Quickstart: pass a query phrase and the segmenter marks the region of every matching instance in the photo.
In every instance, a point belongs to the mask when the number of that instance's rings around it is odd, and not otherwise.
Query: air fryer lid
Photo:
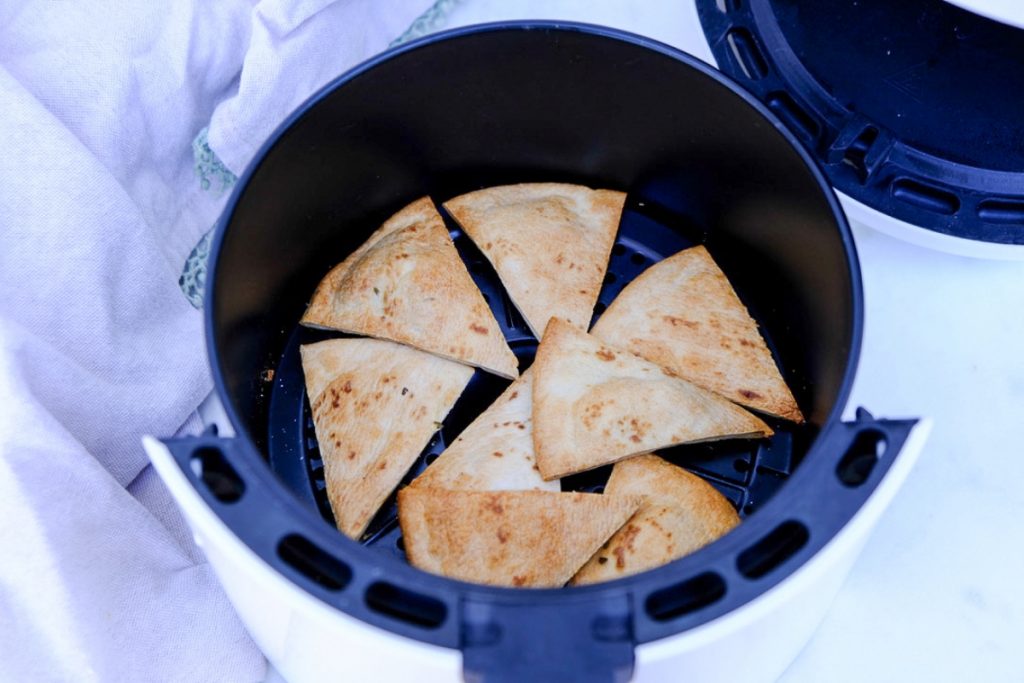
[[[939,0],[743,0],[696,0],[702,26],[718,65],[776,113],[801,140],[824,169],[835,188],[866,205],[905,222],[951,236],[1002,244],[1024,244],[1024,79],[1024,31],[972,13]]]
[[[217,391],[238,436],[170,440],[167,445],[210,508],[264,561],[323,602],[369,624],[426,643],[461,649],[466,673],[478,680],[620,680],[631,671],[634,645],[671,636],[740,608],[794,572],[833,538],[879,484],[914,422],[878,420],[861,411],[853,422],[840,422],[859,353],[862,310],[859,272],[848,227],[826,180],[791,134],[763,107],[718,72],[662,44],[607,29],[542,23],[474,27],[434,36],[375,58],[335,81],[299,109],[269,140],[236,188],[212,245],[206,310],[208,348]],[[809,422],[801,428],[775,421],[776,437],[757,444],[696,445],[667,451],[666,456],[711,481],[749,516],[722,540],[662,568],[605,584],[558,590],[519,590],[466,584],[416,570],[405,563],[387,507],[362,545],[345,538],[325,519],[315,445],[295,350],[298,344],[322,334],[297,326],[309,295],[324,272],[365,240],[383,218],[424,193],[440,201],[483,185],[550,179],[627,190],[630,198],[600,301],[605,304],[648,263],[695,243],[706,242],[765,332]],[[452,235],[521,359],[527,360],[536,344],[479,252],[452,225]],[[496,382],[480,372],[416,467],[421,469],[488,401]],[[599,482],[583,476],[565,485],[591,491]]]

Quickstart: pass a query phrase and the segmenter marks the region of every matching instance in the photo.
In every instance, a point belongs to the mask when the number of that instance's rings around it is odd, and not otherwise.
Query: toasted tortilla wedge
[[[539,338],[551,317],[559,317],[584,330],[588,328],[607,267],[625,199],[625,193],[607,190],[595,190],[579,185],[551,183],[532,183],[487,188],[459,196],[444,203],[444,207],[456,220],[493,265],[511,299],[535,335]]]
[[[423,570],[461,580],[492,585],[523,587],[559,587],[565,584],[588,559],[638,508],[641,502],[638,497],[540,491],[511,491],[489,492],[453,491],[407,486],[398,495],[399,517],[407,556],[411,564]]]
[[[532,386],[531,373],[528,369],[500,395],[490,407],[477,417],[431,465],[410,486],[456,490],[535,490],[560,491],[559,481],[544,481],[535,462],[532,433]]]
[[[803,422],[803,417],[754,321],[721,271],[702,245],[680,252],[652,266],[634,280],[620,293],[593,327],[592,334],[607,343],[624,348],[670,370],[679,376],[749,408],[797,422]]]
[[[411,204],[390,219],[359,248],[326,276],[319,285],[301,322],[306,325],[396,341],[509,378],[518,376],[518,361],[508,346],[495,318],[457,253],[441,218],[430,199],[425,197]]]
[[[632,456],[677,444],[740,437],[758,437],[770,435],[772,431],[763,421],[720,396],[677,377],[657,365],[616,347],[607,346],[594,337],[554,317],[550,322],[538,348],[534,365],[533,419],[536,460],[543,478],[549,479],[587,470]]]
[[[588,562],[572,579],[572,585],[581,585],[610,580],[652,569],[689,554],[717,539],[740,523],[739,516],[728,500],[704,480],[654,455],[643,455],[616,463],[606,486],[604,496],[642,496],[645,502],[634,515]]]
[[[473,373],[471,368],[416,349],[387,341],[361,338],[328,340],[300,348],[316,433],[324,463],[328,497],[339,529],[350,537],[358,539],[377,511],[416,459],[464,389]]]

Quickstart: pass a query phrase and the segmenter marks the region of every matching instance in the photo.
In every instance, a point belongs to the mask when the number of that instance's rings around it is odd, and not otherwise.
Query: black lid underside
[[[718,65],[774,110],[816,156],[837,190],[894,218],[947,235],[996,243],[1024,244],[1024,31],[978,16],[938,0],[696,0],[701,22]]]

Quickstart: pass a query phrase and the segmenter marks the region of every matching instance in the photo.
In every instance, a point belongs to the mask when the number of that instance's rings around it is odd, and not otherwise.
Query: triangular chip
[[[702,245],[678,253],[652,266],[630,283],[616,298],[594,326],[592,334],[607,343],[624,348],[672,371],[681,377],[750,408],[801,423],[803,417],[754,321],[721,271]]]
[[[594,337],[556,318],[550,321],[536,353],[533,396],[534,444],[538,466],[544,479],[564,476],[672,445],[737,437],[758,437],[770,435],[772,431],[763,421],[720,396],[681,379],[653,363],[618,348],[607,346]]]
[[[398,494],[399,516],[407,557],[412,565],[423,570],[461,580],[492,585],[541,588],[563,586],[598,549],[638,508],[641,502],[638,497],[540,491],[511,491],[489,492],[453,491],[406,486]]]
[[[466,386],[473,373],[471,368],[400,344],[374,339],[335,339],[301,347],[301,355],[317,438],[324,464],[328,498],[339,529],[349,537],[358,538],[424,448]]]
[[[539,338],[551,317],[559,317],[582,329],[588,328],[607,267],[625,199],[625,193],[608,190],[595,190],[579,185],[551,183],[535,183],[493,187],[465,194],[448,201],[443,205],[473,240],[494,267],[511,299],[535,335]]]
[[[643,455],[616,463],[606,486],[604,496],[643,496],[644,504],[634,515],[588,562],[571,581],[574,586],[610,580],[652,569],[689,554],[717,539],[740,523],[739,516],[728,500],[704,480],[654,455]]]
[[[342,263],[331,270],[318,287],[301,322],[306,325],[393,340],[510,378],[518,376],[518,361],[507,344],[495,318],[457,253],[441,218],[430,199],[424,198],[408,206],[390,219]]]
[[[415,487],[482,491],[493,490],[537,490],[560,491],[559,481],[544,481],[535,462],[532,432],[532,388],[531,373],[528,369],[500,395],[490,407],[477,417],[454,441],[411,485]]]

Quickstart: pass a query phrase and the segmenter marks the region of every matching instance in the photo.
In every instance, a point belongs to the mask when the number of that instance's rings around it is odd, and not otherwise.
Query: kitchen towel
[[[255,681],[264,677],[265,663],[241,626],[148,463],[138,440],[143,433],[163,435],[197,428],[193,411],[210,388],[199,312],[181,290],[182,268],[223,207],[227,189],[280,119],[328,80],[403,35],[430,6],[428,0],[229,0],[156,3],[146,0],[7,0],[0,4],[0,406],[0,681]]]

